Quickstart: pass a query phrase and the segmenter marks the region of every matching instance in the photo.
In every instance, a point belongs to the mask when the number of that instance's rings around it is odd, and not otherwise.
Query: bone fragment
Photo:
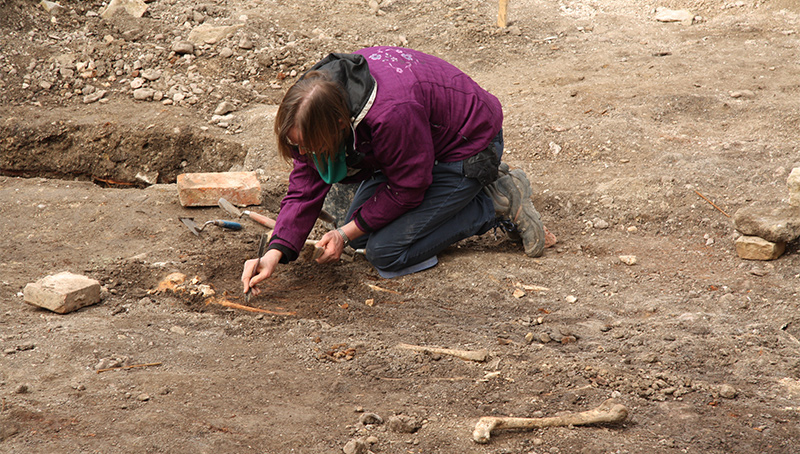
[[[470,361],[483,362],[487,360],[488,356],[488,351],[484,349],[478,350],[463,350],[413,345],[402,343],[398,344],[398,348],[406,349],[418,352],[424,352],[447,355]]]
[[[616,423],[624,421],[628,415],[627,408],[613,399],[608,399],[595,409],[577,413],[572,413],[554,417],[536,418],[496,417],[481,417],[473,432],[473,440],[478,443],[488,443],[492,431],[514,429],[532,430],[537,428],[587,425],[601,423]]]

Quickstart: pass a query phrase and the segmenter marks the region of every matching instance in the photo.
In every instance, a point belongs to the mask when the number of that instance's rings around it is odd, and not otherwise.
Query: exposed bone
[[[433,347],[421,346],[402,343],[397,347],[420,352],[424,352],[454,356],[461,359],[479,362],[485,362],[488,356],[488,351],[484,349],[480,350],[463,350]]]
[[[477,423],[473,432],[473,441],[480,443],[488,443],[492,431],[514,429],[532,430],[537,428],[585,425],[600,423],[616,423],[624,421],[628,415],[627,408],[613,399],[608,399],[595,409],[577,413],[571,413],[560,416],[540,418],[496,417],[482,417]]]

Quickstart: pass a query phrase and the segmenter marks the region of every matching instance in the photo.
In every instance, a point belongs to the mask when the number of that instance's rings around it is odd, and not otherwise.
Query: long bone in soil
[[[478,443],[488,443],[493,431],[517,429],[526,430],[549,427],[587,425],[601,423],[618,423],[624,421],[628,415],[627,408],[613,399],[608,399],[595,409],[577,413],[571,413],[553,417],[537,418],[503,417],[481,417],[473,432],[473,440]]]

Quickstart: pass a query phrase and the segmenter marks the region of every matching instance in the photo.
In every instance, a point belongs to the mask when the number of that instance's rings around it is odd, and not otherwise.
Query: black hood
[[[370,73],[366,59],[360,54],[331,53],[313,66],[310,70],[317,70],[327,72],[333,80],[339,82],[344,88],[348,96],[349,110],[353,119],[357,118],[369,101],[376,84]]]

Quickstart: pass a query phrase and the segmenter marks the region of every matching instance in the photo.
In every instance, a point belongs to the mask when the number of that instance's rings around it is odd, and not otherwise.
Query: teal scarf
[[[336,155],[329,159],[322,158],[318,160],[317,156],[312,153],[312,158],[322,179],[328,184],[332,184],[337,183],[347,176],[346,151],[346,147],[343,142],[338,152]]]

